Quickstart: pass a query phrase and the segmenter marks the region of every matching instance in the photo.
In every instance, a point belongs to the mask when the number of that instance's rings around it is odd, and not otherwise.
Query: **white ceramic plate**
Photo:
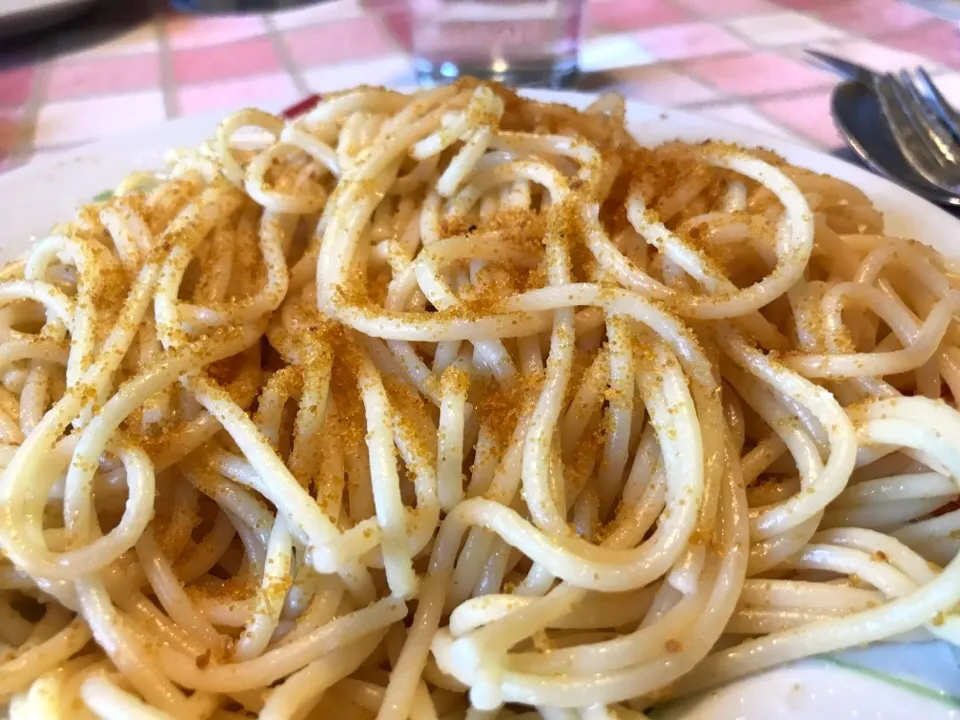
[[[694,720],[855,720],[896,718],[934,720],[960,720],[960,663],[953,647],[939,641],[907,644],[884,644],[823,659],[811,659],[749,678],[704,696],[654,713],[655,718]],[[103,190],[111,188],[128,172],[163,168],[163,153],[172,148],[194,146],[211,136],[222,113],[187,118],[83,148],[18,169],[0,177],[0,261],[22,255],[32,240],[46,232],[54,223],[70,218],[75,208]],[[627,105],[630,127],[641,143],[653,145],[673,138],[696,142],[714,137],[744,145],[771,148],[793,163],[850,181],[868,194],[885,215],[888,232],[920,240],[954,256],[960,256],[960,222],[941,209],[878,176],[821,153],[751,129],[737,127],[685,113],[632,102]],[[532,92],[534,97],[585,106],[593,97],[571,93]]]

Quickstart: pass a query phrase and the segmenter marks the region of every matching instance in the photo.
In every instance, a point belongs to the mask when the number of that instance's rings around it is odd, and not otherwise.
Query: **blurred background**
[[[278,110],[309,95],[357,84],[405,84],[443,82],[462,73],[486,74],[517,84],[590,90],[617,89],[632,98],[667,107],[682,108],[829,149],[840,143],[830,118],[829,97],[836,78],[809,63],[802,51],[812,46],[883,71],[924,63],[948,98],[960,99],[960,36],[956,20],[960,3],[949,0],[908,3],[892,0],[342,0],[309,3],[287,0],[0,0],[0,172],[72,146],[183,115],[258,105]]]

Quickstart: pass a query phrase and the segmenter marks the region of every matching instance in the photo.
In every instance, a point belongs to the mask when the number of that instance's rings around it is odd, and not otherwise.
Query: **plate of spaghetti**
[[[192,120],[0,178],[5,213],[0,298],[0,694],[10,718],[472,718],[960,718],[956,646],[960,644],[960,412],[960,271],[957,220],[905,191],[828,157],[747,131],[605,97],[527,94],[470,79],[418,93],[362,86],[331,95],[294,121],[256,109]]]

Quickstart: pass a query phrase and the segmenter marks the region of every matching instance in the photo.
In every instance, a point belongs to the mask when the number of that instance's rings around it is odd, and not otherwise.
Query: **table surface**
[[[304,95],[357,84],[400,84],[413,82],[407,47],[409,22],[401,0],[332,0],[314,6],[260,15],[200,16],[174,14],[161,2],[114,1],[101,4],[89,14],[58,29],[0,43],[0,172],[66,148],[187,114],[264,103],[292,103]],[[581,52],[582,90],[618,90],[630,98],[685,109],[821,147],[836,148],[840,142],[828,113],[829,92],[837,79],[805,62],[802,49],[813,46],[883,71],[925,63],[949,98],[960,99],[960,28],[898,0],[590,0]]]

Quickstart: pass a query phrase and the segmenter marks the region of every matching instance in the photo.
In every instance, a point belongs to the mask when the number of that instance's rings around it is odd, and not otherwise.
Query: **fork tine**
[[[905,106],[898,93],[904,91],[890,74],[885,74],[876,78],[874,86],[883,116],[886,120],[895,142],[907,162],[916,170],[919,175],[932,184],[949,192],[955,191],[943,177],[943,168],[931,153],[906,111]]]
[[[936,175],[940,186],[956,188],[960,184],[960,167],[957,163],[958,150],[949,133],[942,127],[922,100],[918,100],[907,86],[893,78],[892,88],[901,105],[905,115],[912,125],[918,139],[939,169],[931,169]]]
[[[899,83],[904,92],[899,94],[906,100],[906,109],[922,138],[926,139],[928,147],[942,166],[946,168],[955,167],[960,159],[960,155],[952,134],[940,122],[935,111],[930,106],[926,97],[915,87],[909,74],[905,71],[901,71],[898,75]]]
[[[918,66],[910,75],[913,86],[928,99],[929,103],[943,123],[947,126],[957,140],[960,140],[960,114],[950,104],[933,81],[929,74],[922,66]]]
[[[889,83],[890,94],[896,105],[890,109],[899,113],[901,123],[898,129],[904,134],[909,127],[911,142],[919,151],[922,147],[924,158],[934,163],[939,168],[943,168],[943,161],[938,148],[924,128],[917,115],[917,109],[906,87],[899,83],[893,74],[886,74],[883,80]]]
[[[941,185],[948,187],[957,187],[960,183],[960,167],[957,163],[960,152],[949,133],[933,115],[933,111],[920,99],[919,101],[908,87],[896,81],[894,89],[903,105],[906,115],[912,123],[915,131],[932,158],[940,167],[937,177]]]

